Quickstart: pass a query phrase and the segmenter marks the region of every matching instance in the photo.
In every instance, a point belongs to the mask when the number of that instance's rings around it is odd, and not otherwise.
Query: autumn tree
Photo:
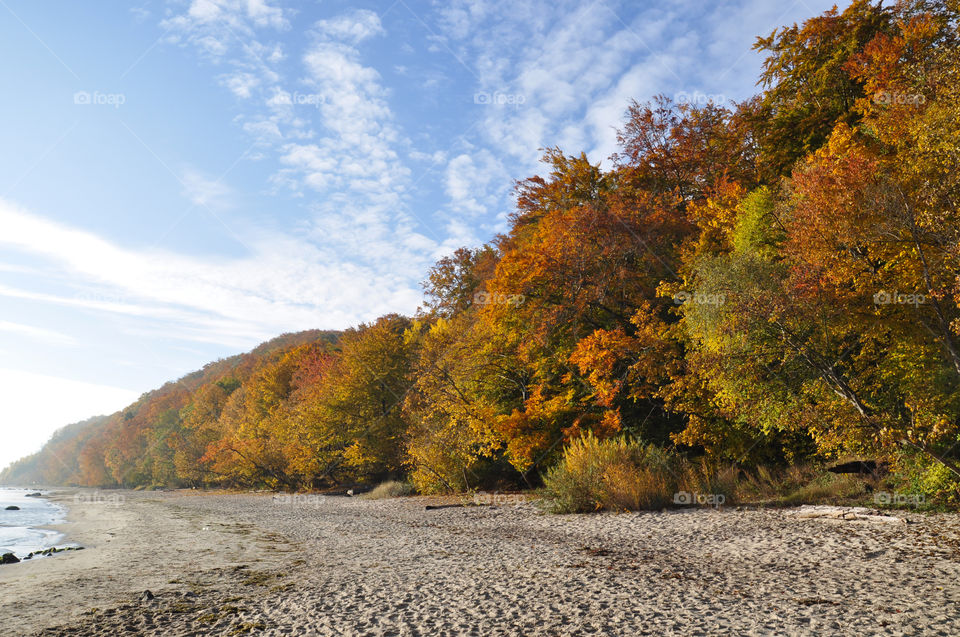
[[[863,81],[850,74],[847,65],[873,38],[891,28],[892,18],[891,11],[875,0],[855,0],[843,12],[833,9],[802,24],[783,27],[764,37],[758,37],[753,49],[766,54],[759,83],[765,89],[755,114],[754,124],[767,179],[772,180],[789,173],[796,161],[821,147],[837,124],[855,125],[860,118],[855,103],[864,96]]]

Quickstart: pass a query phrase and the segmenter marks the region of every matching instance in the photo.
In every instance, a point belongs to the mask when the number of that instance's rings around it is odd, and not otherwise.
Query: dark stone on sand
[[[17,511],[21,509],[18,506],[14,505],[10,505],[5,508],[5,510],[10,511]]]
[[[61,552],[68,550],[72,550],[72,547],[56,548],[58,547],[51,547],[38,552],[34,554],[36,555],[49,556]]]
[[[13,553],[6,553],[0,557],[0,564],[11,564],[20,562],[20,559],[16,557]]]
[[[35,493],[26,494],[25,497],[42,497],[42,494],[39,492],[33,492]]]
[[[153,593],[149,590],[145,590],[140,596],[140,601],[150,601],[154,599],[155,597]]]

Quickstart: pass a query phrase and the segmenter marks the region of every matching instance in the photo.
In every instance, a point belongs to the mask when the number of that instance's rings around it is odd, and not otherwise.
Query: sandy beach
[[[177,492],[81,492],[60,490],[51,497],[69,507],[68,522],[58,529],[86,549],[36,561],[0,567],[0,595],[4,609],[2,635],[227,634],[306,635],[359,635],[788,634],[915,634],[952,635],[960,633],[960,516],[898,514],[905,522],[805,517],[795,509],[743,510],[702,509],[666,512],[562,516],[543,514],[530,503],[426,509],[426,505],[453,502],[422,497],[373,501],[343,497]]]

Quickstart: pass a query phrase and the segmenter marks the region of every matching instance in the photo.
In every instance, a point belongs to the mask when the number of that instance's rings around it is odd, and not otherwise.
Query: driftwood
[[[909,522],[904,518],[881,513],[875,510],[862,507],[849,507],[818,505],[805,505],[792,512],[796,517],[803,519],[813,519],[818,518],[838,520],[853,520],[882,523],[905,524]]]

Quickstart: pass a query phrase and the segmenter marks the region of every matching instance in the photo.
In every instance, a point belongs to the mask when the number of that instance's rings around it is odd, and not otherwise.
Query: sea
[[[0,554],[13,553],[20,559],[31,553],[52,547],[63,539],[63,534],[45,527],[63,522],[66,512],[64,508],[42,497],[27,497],[27,494],[37,493],[37,489],[25,489],[6,487],[0,489]],[[19,510],[7,511],[7,506],[17,506]]]

